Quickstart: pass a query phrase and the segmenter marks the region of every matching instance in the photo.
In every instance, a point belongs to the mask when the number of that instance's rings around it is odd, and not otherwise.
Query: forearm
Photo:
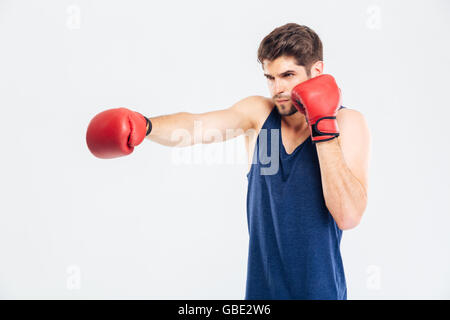
[[[152,129],[150,133],[147,137],[147,139],[166,146],[178,146],[180,147],[193,145],[195,143],[194,134],[195,121],[198,121],[198,115],[186,112],[180,112],[178,113],[149,118],[152,124]]]
[[[346,164],[338,139],[334,139],[329,141],[316,143],[317,150],[320,166],[322,181],[323,192],[326,205],[341,230],[348,229],[355,227],[359,222],[367,204],[367,194],[365,188],[361,183],[353,174]]]

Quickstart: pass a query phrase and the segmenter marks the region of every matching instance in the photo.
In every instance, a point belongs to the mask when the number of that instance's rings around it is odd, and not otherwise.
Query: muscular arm
[[[183,112],[150,118],[152,125],[152,130],[147,139],[166,146],[188,146],[200,143],[210,143],[224,141],[235,137],[245,133],[247,130],[255,128],[258,118],[258,112],[255,112],[262,103],[266,103],[266,98],[259,96],[251,96],[241,100],[232,106],[226,109],[198,114]]]
[[[367,205],[368,177],[368,167],[370,147],[370,137],[367,125],[362,115],[358,112],[354,110],[343,110],[338,113],[337,119],[341,134],[339,138],[324,142],[316,143],[322,178],[322,184],[324,196],[327,207],[335,220],[339,228],[343,230],[354,228],[358,225]]]

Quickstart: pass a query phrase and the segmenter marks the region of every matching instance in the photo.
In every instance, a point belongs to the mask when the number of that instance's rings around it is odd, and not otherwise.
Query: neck
[[[305,116],[300,112],[297,112],[289,116],[283,116],[282,115],[281,120],[284,124],[284,126],[290,130],[297,132],[305,130],[308,126]]]

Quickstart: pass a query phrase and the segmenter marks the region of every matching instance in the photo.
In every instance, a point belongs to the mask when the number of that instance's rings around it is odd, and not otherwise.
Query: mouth
[[[277,103],[284,103],[290,101],[289,99],[284,99],[286,100],[276,100]]]

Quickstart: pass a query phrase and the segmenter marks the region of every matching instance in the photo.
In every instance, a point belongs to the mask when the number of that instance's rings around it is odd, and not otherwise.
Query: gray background
[[[320,35],[324,43],[325,71],[334,75],[342,89],[344,105],[362,112],[369,123],[372,139],[369,204],[361,224],[355,229],[343,232],[342,249],[350,299],[387,299],[450,298],[449,167],[448,129],[449,113],[448,93],[450,1],[154,1],[31,1],[0,0],[0,92],[2,152],[0,195],[0,298],[59,298],[240,299],[244,297],[248,239],[246,213],[246,164],[239,161],[228,163],[203,159],[197,163],[177,163],[173,149],[146,141],[129,157],[107,161],[94,158],[85,145],[85,131],[90,119],[104,109],[122,106],[153,116],[184,111],[199,113],[228,107],[243,97],[269,94],[261,69],[256,60],[256,50],[263,37],[276,27],[291,22],[308,25]],[[239,157],[245,153],[241,138],[220,145],[235,148]],[[202,155],[217,152],[217,144],[188,149]]]

